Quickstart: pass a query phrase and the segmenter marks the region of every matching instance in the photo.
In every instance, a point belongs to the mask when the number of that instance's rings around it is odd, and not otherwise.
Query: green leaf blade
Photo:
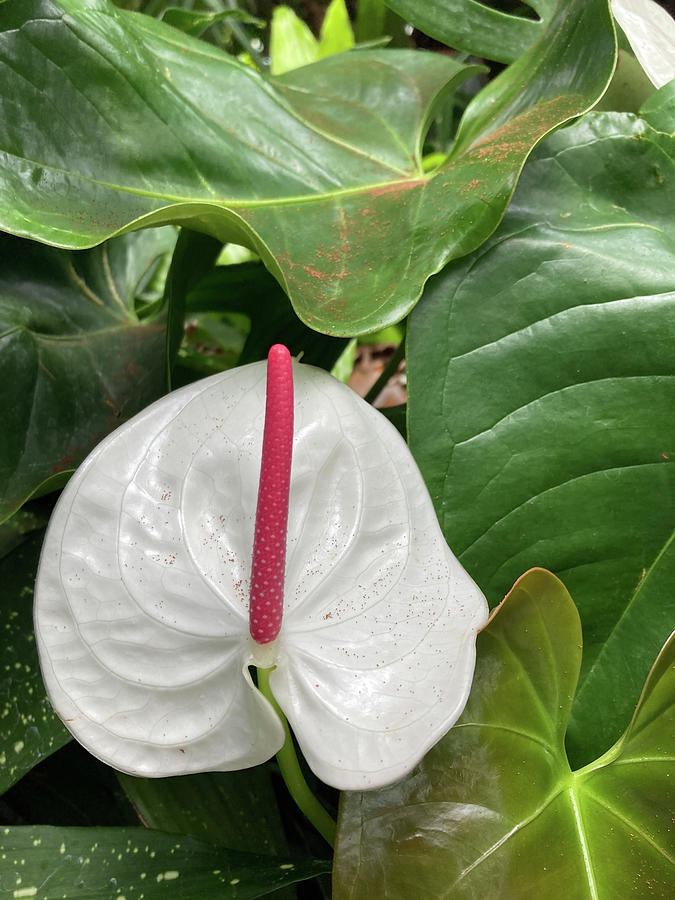
[[[503,62],[511,62],[524,52],[542,33],[544,22],[498,11],[475,0],[395,0],[387,0],[387,5],[426,34],[454,48],[464,50],[477,56]],[[549,14],[556,0],[542,0],[527,4]]]
[[[610,77],[615,43],[605,0],[570,0],[565,20],[527,56],[530,70],[507,71],[483,103],[474,104],[449,164],[434,173],[423,173],[420,148],[437,102],[477,69],[440,55],[413,51],[368,51],[334,55],[270,81],[231,58],[148,17],[129,14],[106,3],[35,0],[27,6],[10,0],[0,7],[0,55],[8,73],[8,98],[0,119],[6,131],[4,175],[0,181],[0,220],[6,230],[62,246],[85,247],[126,230],[172,222],[253,248],[288,294],[300,318],[309,326],[333,335],[365,334],[398,320],[413,307],[427,278],[451,258],[477,247],[498,223],[531,147],[549,130],[594,104]],[[53,110],[51,135],[44,129],[44,103]],[[234,123],[231,110],[242,109]]]
[[[224,897],[239,900],[249,900],[266,895],[284,886],[311,878],[330,870],[330,861],[293,859],[289,857],[268,857],[235,852],[185,836],[172,835],[141,828],[61,828],[49,826],[17,826],[0,829],[0,848],[5,855],[4,869],[6,880],[14,878],[15,896],[35,897],[39,900],[52,900],[80,895],[95,900],[109,900],[113,888],[115,896],[141,894],[149,900],[169,895],[176,900],[192,900],[196,897]]]
[[[1,606],[2,626],[5,639],[3,647],[3,670],[0,676],[0,695],[2,710],[0,721],[0,794],[6,791],[38,763],[70,741],[71,737],[50,705],[42,681],[34,639],[32,609],[34,576],[43,535],[42,530],[28,538],[0,561]]]
[[[432,283],[412,318],[408,347],[410,442],[429,485],[446,537],[494,604],[522,570],[533,565],[544,565],[563,578],[577,598],[587,642],[580,689],[567,742],[575,764],[586,763],[619,737],[637,701],[637,690],[672,624],[672,595],[663,579],[654,581],[652,591],[636,590],[671,538],[672,521],[662,498],[672,495],[674,470],[670,463],[675,442],[671,415],[675,369],[671,340],[675,292],[668,194],[674,168],[666,137],[631,115],[589,115],[576,126],[557,132],[529,162],[502,226],[477,254],[450,267]],[[597,713],[596,695],[617,697]]]
[[[651,673],[631,726],[619,744],[586,769],[572,774],[565,758],[562,738],[582,657],[578,612],[562,583],[543,570],[532,570],[520,579],[479,636],[476,674],[470,698],[459,722],[406,779],[381,791],[343,796],[336,853],[334,896],[339,900],[378,897],[393,900],[417,894],[441,898],[502,896],[512,898],[544,896],[553,900],[609,900],[615,896],[667,897],[674,869],[668,849],[672,793],[666,761],[673,722],[673,642],[667,645]],[[522,694],[523,682],[531,682],[548,725],[538,725],[538,713]],[[646,734],[641,724],[648,723],[653,733],[640,745],[641,755],[632,760],[632,735]]]
[[[288,849],[271,781],[269,766],[260,766],[250,769],[224,773],[211,773],[159,779],[139,778],[118,773],[118,778],[137,812],[142,823],[148,828],[178,834],[184,834],[235,850],[272,854],[288,853]]]
[[[5,236],[0,239],[5,260],[0,275],[0,375],[2,406],[7,416],[7,426],[0,438],[0,520],[7,517],[51,478],[74,469],[100,439],[164,392],[164,324],[157,318],[139,321],[134,310],[134,294],[153,262],[171,247],[176,237],[171,229],[144,232],[78,255]]]

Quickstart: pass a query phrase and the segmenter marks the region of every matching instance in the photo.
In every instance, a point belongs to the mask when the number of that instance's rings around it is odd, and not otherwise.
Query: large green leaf
[[[230,900],[249,900],[266,895],[283,887],[330,871],[330,861],[263,856],[235,852],[185,836],[177,836],[141,828],[60,828],[49,826],[20,826],[0,829],[0,851],[2,858],[0,873],[0,890],[15,899],[56,900],[80,897],[89,900],[106,900],[128,898],[191,900],[198,898],[226,898]]]
[[[523,53],[544,34],[547,21],[559,5],[556,0],[523,0],[539,17],[534,19],[515,13],[506,13],[491,7],[477,0],[387,0],[387,5],[424,32],[449,46],[466,51],[479,57],[510,63]]]
[[[0,438],[0,522],[42,485],[55,474],[73,469],[100,439],[164,392],[164,325],[157,319],[139,321],[135,311],[135,293],[144,282],[153,263],[172,246],[175,236],[172,229],[151,229],[139,235],[129,235],[85,253],[78,254],[49,248],[0,234],[0,404],[4,417]]]
[[[344,794],[338,832],[335,900],[407,900],[411,897],[525,900],[538,896],[553,900],[605,900],[670,897],[675,873],[670,832],[673,801],[672,742],[675,683],[675,638],[669,641],[653,667],[629,729],[614,747],[585,769],[572,773],[564,753],[564,733],[582,655],[579,616],[564,586],[545,570],[534,570],[523,576],[478,638],[476,676],[462,719],[405,780],[377,792]]]
[[[415,51],[377,50],[340,54],[270,80],[219,51],[147,17],[122,11],[103,0],[9,0],[0,5],[0,59],[5,87],[0,114],[0,226],[21,235],[64,246],[85,247],[128,229],[172,221],[254,249],[283,287],[301,318],[311,327],[334,334],[366,333],[403,317],[415,304],[425,280],[449,259],[476,248],[496,226],[509,199],[522,164],[534,144],[551,129],[593,105],[609,81],[614,59],[614,36],[606,0],[561,0],[543,39],[491,85],[487,98],[469,108],[461,142],[446,165],[428,174],[422,169],[421,146],[436,105],[459,83],[477,70],[442,55]]]
[[[30,537],[0,560],[0,621],[2,670],[0,677],[0,794],[5,791],[41,760],[68,742],[71,737],[53,710],[47,698],[40,673],[33,631],[33,582],[43,535],[41,531]]]
[[[533,565],[546,566],[565,580],[579,605],[586,642],[582,680],[569,731],[569,749],[575,765],[587,761],[616,739],[625,727],[650,664],[673,625],[675,550],[670,542],[674,493],[675,405],[675,275],[673,267],[673,140],[629,114],[596,114],[552,136],[528,164],[502,226],[479,252],[449,267],[433,283],[412,316],[408,337],[409,433],[411,446],[433,496],[446,539],[494,605],[521,571]]]

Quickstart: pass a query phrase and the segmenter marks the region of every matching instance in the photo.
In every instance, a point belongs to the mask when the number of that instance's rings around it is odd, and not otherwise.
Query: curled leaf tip
[[[252,638],[259,644],[269,643],[278,636],[282,622],[289,497],[293,436],[293,384],[292,361],[288,349],[280,344],[274,344],[268,353],[265,421],[252,559],[249,611],[249,627]]]

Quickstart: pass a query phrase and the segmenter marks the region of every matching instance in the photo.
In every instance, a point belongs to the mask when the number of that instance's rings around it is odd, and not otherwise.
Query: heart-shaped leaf
[[[64,898],[86,897],[92,900],[108,900],[112,897],[142,897],[148,900],[170,897],[174,900],[190,900],[213,897],[249,900],[267,895],[282,887],[312,878],[330,871],[331,860],[300,859],[284,856],[274,858],[232,851],[185,836],[177,836],[141,828],[61,828],[46,826],[3,827],[0,831],[0,851],[2,855],[2,888],[7,888],[15,899],[60,900]]]
[[[514,12],[507,13],[491,7],[477,0],[387,0],[387,5],[425,33],[454,48],[466,51],[478,57],[504,62],[512,62],[543,36],[547,23],[556,11],[564,5],[555,0],[523,0],[539,17],[534,19]]]
[[[249,595],[265,394],[265,363],[254,363],[182,388],[158,401],[102,442],[66,486],[49,524],[36,585],[36,631],[46,686],[56,710],[76,737],[99,758],[128,773],[156,776],[245,768],[268,760],[285,739],[280,718],[251,681],[248,666],[276,667],[269,678],[272,692],[291,724],[308,763],[320,778],[339,789],[385,784],[407,772],[456,720],[468,694],[473,670],[475,633],[486,617],[485,600],[444,543],[433,508],[408,448],[390,423],[352,391],[320,369],[294,364],[295,424],[283,619],[279,638],[261,647],[249,634]]]
[[[568,737],[573,764],[587,762],[618,738],[627,723],[650,664],[673,625],[672,511],[667,500],[675,491],[674,346],[675,285],[672,230],[673,140],[630,115],[597,114],[551,136],[525,169],[515,197],[498,232],[475,254],[449,267],[432,284],[411,318],[408,341],[410,444],[435,501],[445,536],[494,605],[523,568],[544,565],[565,580],[576,599],[584,626],[586,646],[581,684]]]
[[[606,0],[569,0],[561,5],[542,41],[492,84],[484,99],[470,107],[452,158],[440,169],[425,173],[420,150],[437,102],[479,68],[460,64],[444,55],[413,51],[375,50],[335,55],[270,81],[223,53],[147,17],[123,12],[105,0],[8,0],[0,5],[0,59],[5,65],[6,96],[0,115],[5,152],[0,170],[0,226],[21,235],[69,247],[87,247],[122,231],[172,221],[254,249],[283,287],[303,321],[318,330],[341,335],[371,332],[404,316],[416,302],[425,280],[448,260],[478,246],[499,222],[523,162],[535,143],[551,129],[592,106],[607,85],[614,63],[614,38]]]
[[[153,229],[137,235],[128,235],[80,255],[41,246],[5,235],[0,236],[0,329],[0,402],[5,416],[0,438],[0,521],[8,516],[45,482],[58,473],[72,471],[102,437],[163,393],[165,386],[165,328],[158,318],[140,320],[135,310],[135,297],[158,258],[170,250],[176,238],[173,229]]]
[[[547,571],[533,570],[521,578],[479,637],[476,677],[463,717],[408,778],[379,792],[343,794],[336,851],[335,900],[401,900],[408,897],[463,898],[506,897],[515,900],[541,896],[555,900],[609,900],[620,897],[668,897],[675,873],[669,830],[673,803],[672,742],[675,689],[675,638],[668,642],[653,667],[628,730],[614,747],[584,770],[571,772],[564,751],[564,732],[581,661],[581,633],[578,614],[563,585]]]

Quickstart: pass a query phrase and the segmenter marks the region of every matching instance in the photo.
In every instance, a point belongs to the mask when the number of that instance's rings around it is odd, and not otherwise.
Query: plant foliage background
[[[3,621],[0,730],[0,894],[15,897],[334,897],[338,898],[477,897],[667,897],[672,892],[672,642],[675,551],[672,536],[675,374],[673,233],[675,81],[655,91],[618,33],[607,0],[536,0],[487,4],[461,0],[296,4],[82,0],[5,0],[0,5],[0,386],[5,426],[0,434],[0,615]],[[283,342],[313,365],[349,375],[355,343],[384,330],[405,343],[408,406],[388,413],[406,433],[451,547],[498,611],[479,638],[475,685],[463,718],[406,780],[380,791],[339,797],[318,783],[317,792],[339,819],[334,854],[289,802],[273,761],[253,770],[150,781],[117,775],[73,744],[45,697],[32,636],[32,587],[44,528],[59,488],[101,438],[174,386],[265,356],[270,343]]]

